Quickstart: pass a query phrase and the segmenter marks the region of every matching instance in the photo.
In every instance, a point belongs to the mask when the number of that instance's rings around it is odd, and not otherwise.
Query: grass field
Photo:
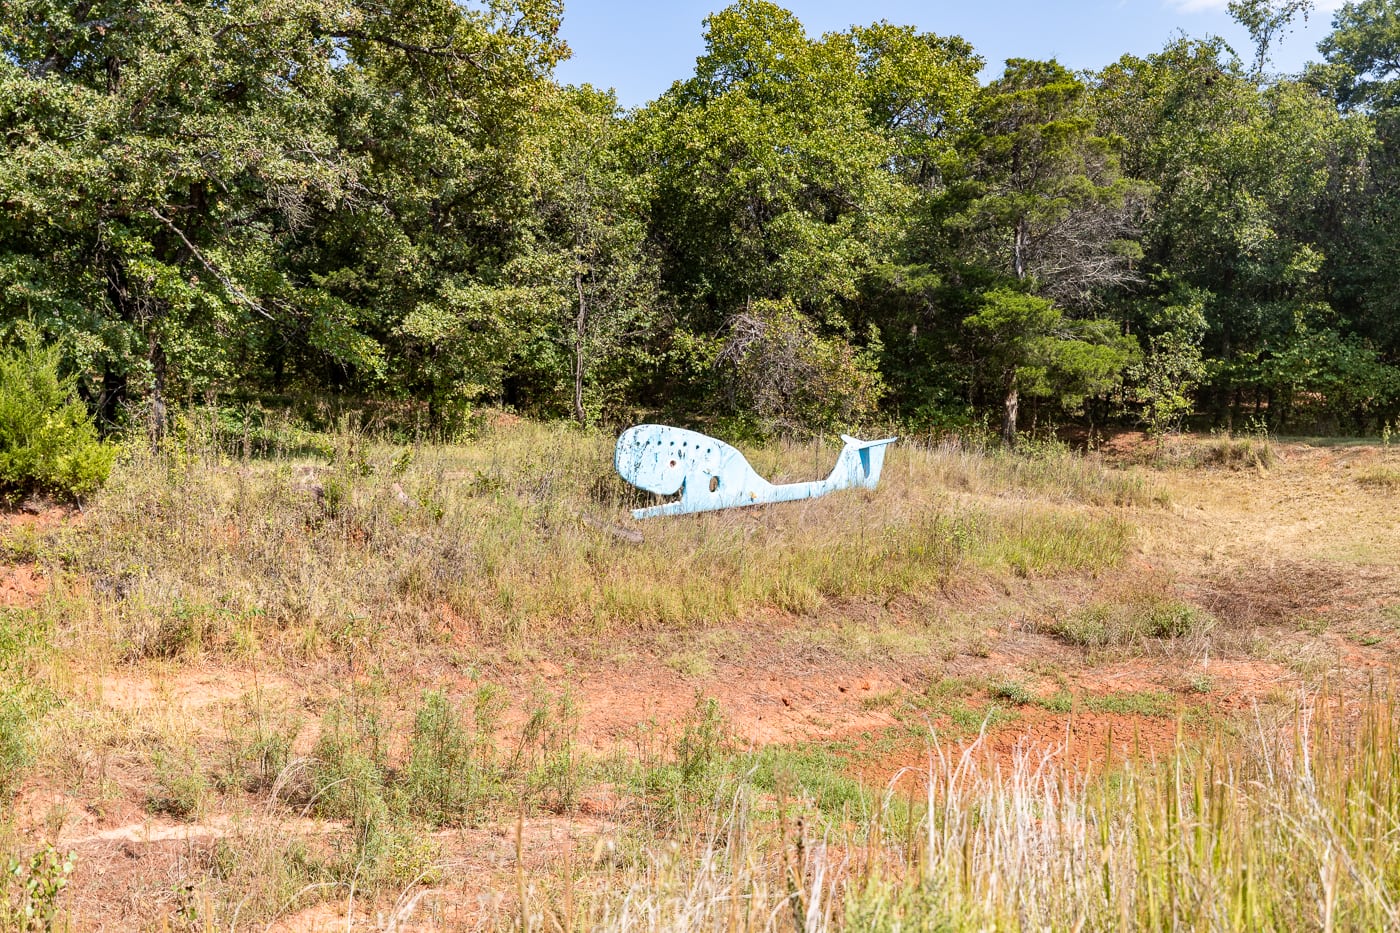
[[[0,929],[550,930],[1379,929],[1400,926],[1400,754],[1391,679],[1400,633],[1400,514],[1393,505],[1400,453],[1378,446],[1183,437],[1162,448],[1125,436],[1086,456],[1044,443],[1014,455],[952,440],[896,444],[879,488],[782,506],[636,523],[626,510],[650,501],[612,473],[612,437],[495,417],[459,445],[389,443],[351,429],[317,435],[277,422],[238,429],[194,413],[162,450],[128,449],[107,487],[81,509],[13,513],[0,524],[0,855]],[[746,450],[759,472],[782,482],[825,474],[837,449],[814,442]]]

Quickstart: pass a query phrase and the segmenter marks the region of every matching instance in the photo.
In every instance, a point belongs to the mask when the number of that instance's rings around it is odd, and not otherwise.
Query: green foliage
[[[1015,405],[1019,394],[1052,398],[1067,409],[1078,408],[1088,397],[1106,394],[1120,383],[1124,369],[1137,349],[1135,339],[1117,334],[1108,322],[1067,320],[1060,308],[1046,298],[1002,287],[985,293],[978,311],[964,319],[963,324],[979,341],[993,385],[1005,391],[1007,400],[1003,437],[1009,444],[1015,440]]]
[[[1075,73],[1056,62],[1011,58],[999,78],[978,84],[984,61],[967,41],[885,22],[812,37],[793,13],[768,0],[739,0],[705,19],[703,55],[662,97],[629,114],[608,91],[559,85],[551,71],[563,55],[560,0],[245,0],[232,4],[15,0],[0,21],[0,333],[26,320],[66,347],[77,388],[104,430],[139,417],[156,437],[180,420],[174,406],[203,398],[249,412],[328,395],[395,403],[415,427],[461,434],[483,404],[606,426],[653,411],[701,422],[732,416],[755,430],[827,430],[881,417],[921,429],[965,428],[999,410],[1006,441],[1015,441],[1022,393],[1038,423],[1085,417],[1093,428],[1134,415],[1159,435],[1195,411],[1225,431],[1251,415],[1315,430],[1368,432],[1400,415],[1400,219],[1395,3],[1363,0],[1340,6],[1320,64],[1299,79],[1265,74],[1268,52],[1313,0],[1234,0],[1229,9],[1254,40],[1252,69],[1219,40],[1177,39],[1149,57],[1126,56],[1097,74]],[[998,338],[984,306],[1008,288],[1052,302],[1062,317],[1032,339]],[[1162,324],[1160,308],[1198,308],[1201,330]],[[277,443],[251,423],[244,432],[250,447]],[[69,478],[90,487],[97,465]]]
[[[115,455],[115,448],[100,441],[86,407],[76,397],[76,377],[59,375],[63,349],[57,345],[44,346],[35,330],[29,329],[19,345],[0,349],[0,496],[12,498],[35,491],[71,499],[89,494],[106,480]]]
[[[47,933],[57,927],[59,914],[58,900],[75,866],[75,854],[63,854],[47,844],[26,857],[16,854],[0,859],[0,931],[7,933]]]
[[[1292,22],[1299,16],[1306,20],[1316,5],[1316,0],[1230,0],[1227,7],[1231,16],[1247,29],[1256,47],[1254,73],[1256,77],[1262,76],[1271,44],[1286,34]]]
[[[503,793],[504,785],[499,763],[495,759],[496,720],[501,700],[493,687],[485,686],[477,690],[471,722],[442,692],[430,692],[424,696],[422,705],[416,714],[407,763],[403,771],[404,793],[413,812],[433,825],[461,825],[483,814],[485,807]]]
[[[1389,109],[1397,102],[1395,80],[1400,77],[1400,23],[1393,0],[1357,0],[1343,4],[1335,13],[1332,32],[1318,45],[1331,69],[1313,76],[1324,80],[1343,107]]]
[[[908,193],[885,168],[895,155],[893,140],[873,123],[861,75],[859,40],[839,33],[810,40],[793,14],[765,0],[742,0],[706,18],[706,51],[697,62],[695,75],[672,89],[638,115],[638,143],[653,171],[652,221],[656,238],[668,244],[664,273],[668,286],[699,325],[711,328],[751,300],[788,298],[806,313],[833,317],[856,293],[860,278],[884,253]],[[903,57],[892,48],[886,58],[893,69]],[[900,78],[886,72],[885,79],[898,85]],[[901,117],[886,109],[886,122]],[[884,93],[887,108],[899,106]]]
[[[1382,329],[1355,305],[1359,278],[1346,283],[1340,276],[1375,277],[1386,265],[1359,257],[1360,231],[1321,219],[1368,216],[1357,201],[1372,130],[1366,121],[1345,118],[1308,84],[1285,79],[1260,86],[1221,43],[1180,40],[1146,60],[1126,57],[1100,74],[1097,89],[1101,126],[1124,137],[1123,164],[1128,171],[1157,185],[1144,243],[1144,270],[1160,301],[1138,305],[1145,312],[1135,323],[1152,336],[1163,333],[1155,308],[1176,304],[1199,305],[1205,324],[1200,347],[1208,369],[1199,399],[1219,427],[1243,419],[1242,401],[1248,391],[1276,427],[1294,418],[1293,393],[1280,378],[1279,364],[1309,350],[1310,334],[1337,329],[1339,313],[1350,318],[1344,331],[1382,341]],[[1157,364],[1183,365],[1181,337],[1169,340],[1175,345]],[[1159,391],[1149,391],[1171,411],[1181,406]],[[1282,4],[1253,4],[1262,14],[1275,15]],[[1351,398],[1337,405],[1355,417]]]
[[[1142,357],[1128,368],[1125,375],[1131,386],[1133,400],[1142,406],[1141,418],[1149,434],[1160,439],[1165,433],[1180,428],[1183,419],[1192,412],[1195,391],[1207,373],[1200,346],[1200,340],[1206,328],[1203,299],[1197,294],[1188,303],[1167,306],[1153,322],[1163,328],[1161,332],[1147,338],[1147,347]]]

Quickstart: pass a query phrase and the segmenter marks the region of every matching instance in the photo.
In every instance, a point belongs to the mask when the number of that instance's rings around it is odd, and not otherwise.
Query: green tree
[[[519,173],[491,171],[519,163],[517,140],[534,91],[563,49],[555,37],[559,7],[551,0],[497,0],[468,8],[447,0],[235,0],[211,5],[131,0],[11,0],[0,11],[0,127],[4,132],[0,197],[8,207],[0,229],[0,316],[31,316],[52,334],[67,337],[100,377],[89,389],[106,419],[130,393],[144,398],[159,429],[167,397],[245,386],[264,364],[280,382],[289,368],[309,372],[318,384],[371,386],[376,375],[406,376],[401,359],[414,334],[399,319],[436,299],[469,294],[509,263],[512,237],[469,236],[470,256],[451,253],[465,215],[481,227],[488,216],[513,216],[504,201]]]
[[[1147,188],[1120,173],[1117,151],[1119,140],[1097,133],[1085,85],[1058,63],[1011,59],[1003,76],[984,89],[976,111],[976,130],[963,138],[970,175],[954,196],[962,202],[949,223],[969,234],[980,253],[975,260],[1019,282],[1032,282],[1037,291],[1063,304],[1082,306],[1091,302],[1096,292],[1137,280],[1134,262],[1141,254],[1136,239]]]
[[[1126,57],[1097,76],[1095,107],[1104,130],[1124,138],[1124,168],[1156,186],[1143,239],[1148,284],[1125,312],[1129,326],[1155,336],[1153,324],[1134,311],[1172,302],[1171,290],[1185,287],[1202,300],[1207,327],[1202,346],[1209,363],[1207,388],[1216,423],[1230,426],[1251,394],[1258,411],[1267,410],[1274,390],[1267,361],[1309,330],[1339,325],[1328,252],[1335,248],[1340,194],[1353,185],[1363,161],[1369,130],[1364,123],[1345,119],[1311,85],[1287,79],[1260,87],[1220,41],[1179,40],[1146,60]],[[1270,414],[1280,416],[1284,406],[1274,405]]]
[[[1141,420],[1150,435],[1160,439],[1168,432],[1177,429],[1194,408],[1194,393],[1207,373],[1200,342],[1207,328],[1204,293],[1189,289],[1179,289],[1177,293],[1169,295],[1164,306],[1153,308],[1146,316],[1147,333],[1139,338],[1145,345],[1143,355],[1129,367],[1125,374],[1132,400],[1141,405]]]
[[[706,19],[706,49],[692,78],[677,84],[639,116],[641,147],[654,180],[653,236],[663,249],[667,284],[695,325],[712,331],[750,299],[791,297],[807,314],[838,315],[841,303],[854,297],[860,277],[883,256],[905,198],[902,188],[887,169],[894,150],[888,138],[869,123],[867,105],[857,81],[858,54],[851,42],[841,36],[811,41],[791,13],[762,0],[744,0]]]
[[[1256,79],[1261,77],[1268,62],[1270,47],[1290,30],[1291,25],[1300,15],[1305,23],[1316,6],[1316,0],[1230,0],[1227,6],[1230,15],[1246,29],[1255,45],[1255,58],[1252,73]]]
[[[91,493],[106,480],[115,455],[115,448],[100,441],[86,406],[76,397],[76,376],[61,374],[62,349],[58,344],[44,346],[35,328],[25,326],[19,345],[0,349],[0,501],[36,492],[74,498]]]
[[[1107,392],[1120,383],[1123,371],[1136,352],[1136,341],[1117,334],[1111,322],[1071,320],[1048,298],[1000,287],[986,292],[977,311],[962,322],[981,347],[981,363],[990,382],[1002,389],[1005,399],[1001,435],[1007,446],[1015,445],[1019,404],[1022,394],[1054,399],[1066,409],[1078,408],[1087,398]]]
[[[961,322],[988,348],[1003,402],[1002,436],[1008,445],[1015,442],[1021,393],[1058,397],[1072,408],[1083,402],[1076,385],[1102,392],[1114,384],[1121,368],[1127,358],[1108,322],[1065,319],[1063,308],[1090,310],[1106,292],[1137,280],[1137,232],[1147,187],[1120,173],[1116,139],[1096,132],[1086,86],[1058,63],[1012,59],[1003,77],[984,88],[974,113],[976,128],[961,139],[966,158],[966,178],[949,189],[947,224],[967,237],[959,256],[961,277],[980,295],[977,310]],[[1017,284],[1013,290],[995,284],[1009,279]],[[976,284],[991,279],[990,290]]]
[[[618,402],[635,373],[646,367],[645,341],[654,323],[656,299],[655,267],[646,250],[646,180],[631,173],[624,148],[628,127],[620,116],[614,95],[587,87],[565,89],[542,126],[551,168],[537,210],[546,239],[541,245],[540,262],[547,287],[553,289],[563,317],[549,332],[549,340],[560,342],[567,352],[573,418],[586,425],[605,401]]]
[[[1320,42],[1318,48],[1323,54],[1328,68],[1314,73],[1314,80],[1326,85],[1345,109],[1389,110],[1396,102],[1396,79],[1400,77],[1400,4],[1393,0],[1356,0],[1342,5],[1334,15],[1332,32]]]

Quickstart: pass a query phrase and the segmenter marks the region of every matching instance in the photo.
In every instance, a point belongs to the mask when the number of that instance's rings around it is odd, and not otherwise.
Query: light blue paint
[[[662,496],[680,493],[680,500],[659,506],[633,510],[633,517],[640,519],[814,498],[839,489],[854,487],[875,488],[878,483],[887,446],[898,438],[865,442],[842,434],[844,447],[831,474],[825,480],[776,486],[761,478],[737,449],[723,442],[694,431],[661,425],[644,424],[628,429],[618,439],[614,464],[622,478],[642,489]]]

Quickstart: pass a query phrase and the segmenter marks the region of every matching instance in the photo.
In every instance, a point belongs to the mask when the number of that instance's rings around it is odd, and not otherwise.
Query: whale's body
[[[739,450],[721,441],[694,431],[662,425],[643,424],[626,430],[618,439],[614,464],[622,478],[642,489],[660,495],[680,494],[680,500],[655,507],[633,510],[634,517],[639,519],[814,498],[839,489],[857,486],[875,489],[881,472],[886,447],[897,438],[865,442],[842,434],[844,447],[831,474],[824,480],[775,486],[756,473]]]

